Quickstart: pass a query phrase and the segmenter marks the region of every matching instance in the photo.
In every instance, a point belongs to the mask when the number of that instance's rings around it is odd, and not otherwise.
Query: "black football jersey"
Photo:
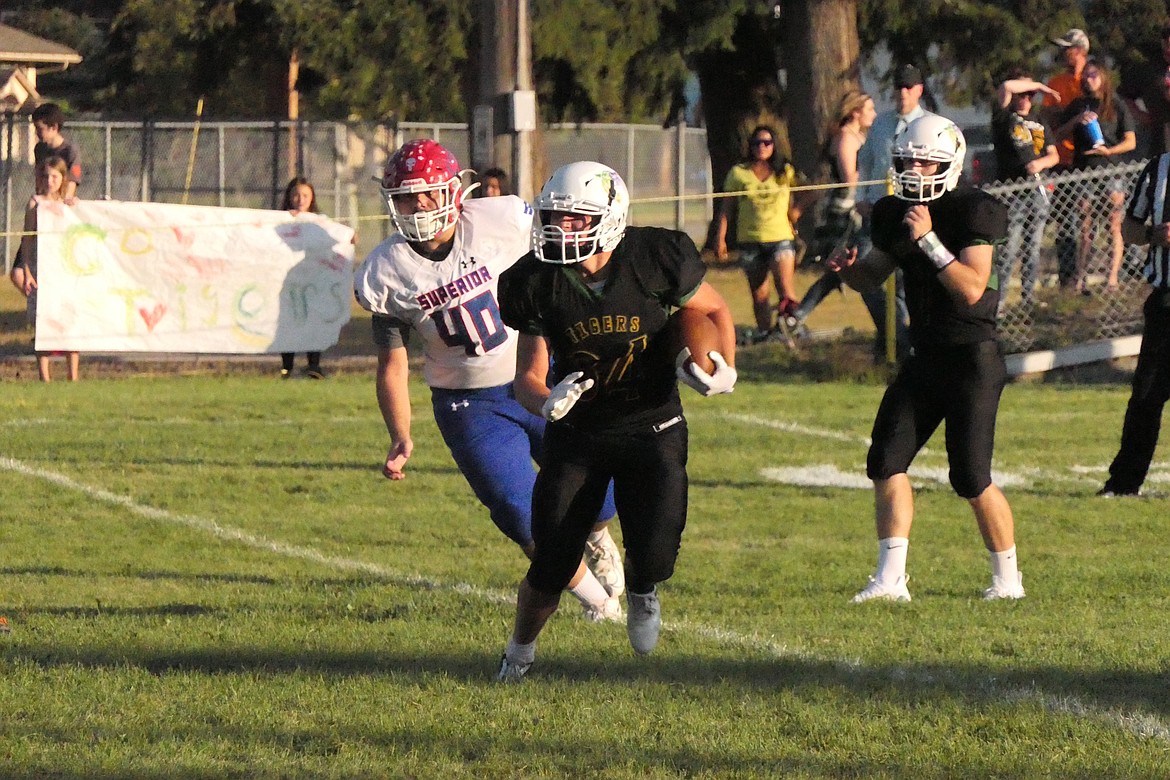
[[[872,240],[876,248],[890,255],[903,271],[912,345],[919,348],[950,344],[965,344],[996,339],[996,314],[999,298],[999,285],[994,262],[987,289],[976,304],[968,306],[955,300],[938,278],[938,271],[930,260],[911,238],[909,227],[903,223],[904,215],[914,203],[888,195],[876,203],[872,215]],[[925,204],[930,212],[934,231],[944,246],[957,257],[964,248],[980,244],[992,244],[999,252],[1007,231],[1007,209],[998,199],[980,190],[963,186]]]
[[[701,283],[706,269],[692,240],[684,233],[660,228],[629,227],[609,260],[610,271],[600,291],[590,290],[575,267],[544,263],[530,253],[499,278],[500,310],[505,323],[523,333],[547,337],[552,354],[551,378],[554,384],[573,371],[582,371],[595,382],[560,423],[591,430],[638,428],[660,423],[682,413],[672,359],[660,334],[671,310],[686,302]]]

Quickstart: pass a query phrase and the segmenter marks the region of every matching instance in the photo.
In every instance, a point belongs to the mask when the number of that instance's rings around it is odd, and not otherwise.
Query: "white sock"
[[[1005,551],[989,551],[993,575],[1013,584],[1017,582],[1019,577],[1015,545]]]
[[[892,584],[905,574],[909,539],[904,537],[890,537],[879,540],[879,553],[875,579],[881,582]]]
[[[569,588],[570,592],[585,606],[597,607],[603,605],[610,596],[593,573],[586,568],[584,575],[576,586]]]
[[[590,533],[588,537],[588,542],[591,544],[596,545],[601,542],[609,536],[608,525],[603,527],[599,530],[595,530]]]
[[[535,659],[536,645],[536,641],[526,644],[519,644],[515,642],[514,638],[509,638],[505,652],[505,656],[510,662],[523,665],[533,663]]]

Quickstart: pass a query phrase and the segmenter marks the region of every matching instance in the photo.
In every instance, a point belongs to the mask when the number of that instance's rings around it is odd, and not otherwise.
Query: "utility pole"
[[[479,0],[481,38],[479,100],[473,111],[471,126],[471,166],[481,172],[491,166],[508,166],[515,194],[530,201],[533,193],[531,161],[532,155],[531,133],[535,128],[535,97],[532,91],[531,58],[527,0]]]
[[[300,65],[299,54],[299,49],[294,47],[290,55],[288,70],[287,87],[289,129],[288,162],[289,179],[300,174],[298,163],[298,151],[299,139],[298,134],[299,112],[299,91],[297,86]]]

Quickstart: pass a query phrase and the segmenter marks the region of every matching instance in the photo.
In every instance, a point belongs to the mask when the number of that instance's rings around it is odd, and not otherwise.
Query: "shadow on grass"
[[[939,699],[998,705],[1021,700],[1074,713],[1086,709],[1134,714],[1134,708],[1162,716],[1170,715],[1170,700],[1164,694],[1170,686],[1170,672],[1028,666],[991,669],[984,665],[906,663],[889,665],[789,657],[712,659],[663,653],[661,645],[659,654],[646,657],[609,655],[592,659],[552,652],[539,658],[526,684],[536,686],[553,679],[559,684],[652,685],[735,688],[748,692],[783,691],[814,700],[825,690],[847,691],[863,700],[883,700],[898,708]],[[0,646],[0,655],[9,661],[20,660],[48,669],[62,666],[110,669],[136,667],[157,675],[177,673],[276,675],[308,673],[339,677],[392,675],[403,684],[425,688],[433,678],[452,678],[480,685],[493,685],[499,658],[499,646],[469,653],[430,651],[421,655],[377,647],[359,651],[299,647],[265,649],[250,645],[192,647],[189,634],[180,647],[147,647],[125,642],[89,646],[43,643],[32,637]],[[198,606],[181,604],[104,611],[64,608],[33,611],[84,617],[151,614],[198,615],[217,611]],[[662,645],[671,643],[668,631]]]

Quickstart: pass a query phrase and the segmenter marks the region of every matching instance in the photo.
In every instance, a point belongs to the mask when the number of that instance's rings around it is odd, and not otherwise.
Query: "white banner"
[[[337,343],[341,329],[349,320],[353,295],[353,229],[317,215],[304,213],[294,218],[288,212],[154,203],[79,201],[73,206],[48,201],[38,205],[38,248],[36,349],[94,352],[261,353],[321,351]]]

